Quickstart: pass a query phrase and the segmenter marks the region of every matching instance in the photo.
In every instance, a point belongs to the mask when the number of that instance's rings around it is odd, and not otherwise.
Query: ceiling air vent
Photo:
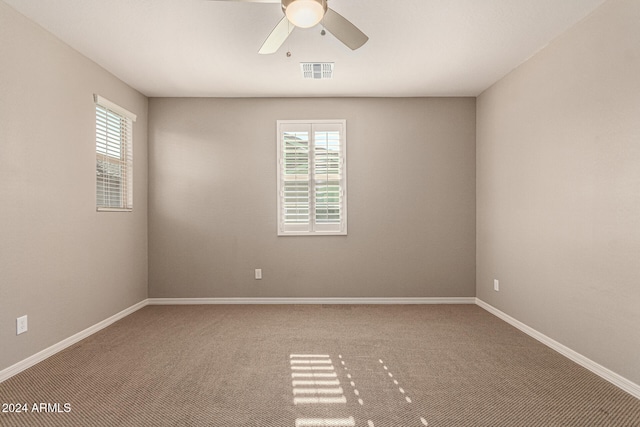
[[[304,79],[332,79],[333,73],[334,63],[300,63],[300,64]]]

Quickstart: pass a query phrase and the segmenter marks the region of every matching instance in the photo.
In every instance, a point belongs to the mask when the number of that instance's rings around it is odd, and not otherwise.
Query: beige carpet
[[[365,427],[480,426],[640,426],[640,401],[563,357],[476,306],[299,306],[148,306],[62,352],[0,384],[0,403],[27,403],[28,413],[0,413],[0,426],[361,426]],[[33,404],[52,404],[45,408],[56,412],[33,412]]]

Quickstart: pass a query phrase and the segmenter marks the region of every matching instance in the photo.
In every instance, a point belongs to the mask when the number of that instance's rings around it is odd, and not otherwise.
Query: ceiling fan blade
[[[291,24],[285,16],[276,26],[272,31],[265,41],[261,47],[259,51],[260,54],[272,54],[276,52],[285,41],[289,35],[295,27],[293,24]]]
[[[325,14],[322,22],[325,28],[344,44],[353,50],[357,49],[363,45],[368,41],[368,37],[353,24],[341,15],[329,8],[328,8]]]

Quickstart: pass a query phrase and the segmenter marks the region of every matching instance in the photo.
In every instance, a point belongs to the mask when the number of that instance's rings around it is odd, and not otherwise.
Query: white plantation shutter
[[[133,175],[132,142],[133,122],[137,117],[133,114],[100,96],[94,95],[96,106],[96,205],[98,210],[132,210],[133,206],[132,179]]]
[[[346,211],[346,123],[343,119],[329,121],[278,121],[278,235],[345,235],[347,230]]]
[[[309,231],[309,225],[311,216],[310,193],[311,189],[310,182],[310,133],[307,125],[291,126],[282,133],[281,162],[281,217],[282,223],[287,225],[288,231]]]

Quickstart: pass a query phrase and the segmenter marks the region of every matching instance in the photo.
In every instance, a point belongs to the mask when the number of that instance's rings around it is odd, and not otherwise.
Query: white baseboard
[[[32,366],[57,353],[85,338],[93,334],[136,311],[147,305],[148,301],[145,299],[98,323],[63,340],[25,359],[0,371],[0,383]]]
[[[640,399],[640,385],[635,383],[608,369],[575,351],[530,327],[478,298],[476,298],[476,304],[487,311],[520,330],[545,345],[592,372],[635,397]]]
[[[392,304],[476,304],[476,297],[430,297],[384,298],[373,297],[367,298],[298,298],[294,297],[272,298],[239,298],[232,297],[228,298],[148,298],[149,305],[197,305],[220,304],[282,304],[282,305],[295,304]]]

